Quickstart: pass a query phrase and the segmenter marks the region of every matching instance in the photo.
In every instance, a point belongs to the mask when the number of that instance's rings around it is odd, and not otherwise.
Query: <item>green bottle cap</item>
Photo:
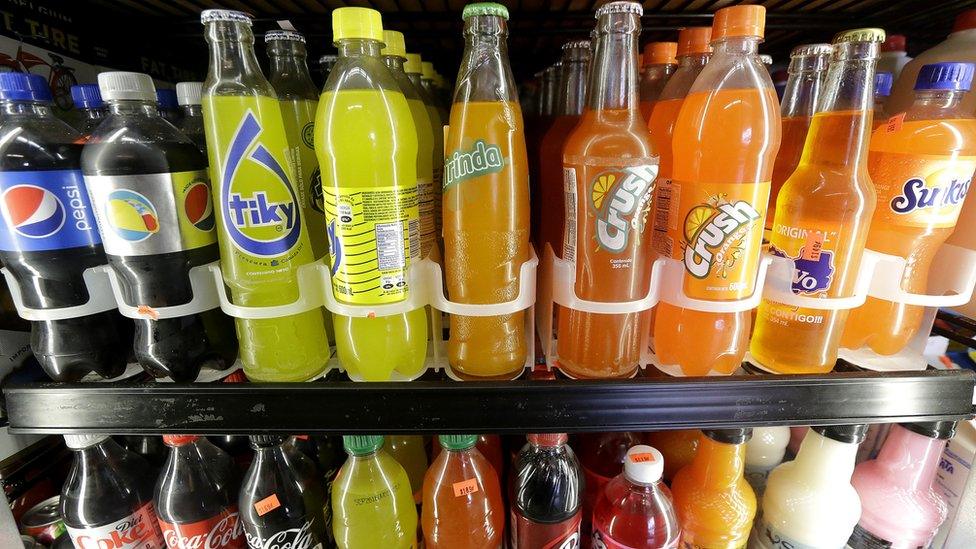
[[[477,435],[440,435],[439,438],[441,446],[449,450],[464,450],[475,446],[478,438]]]
[[[462,20],[466,20],[471,17],[476,16],[497,16],[509,20],[509,12],[505,6],[497,3],[487,2],[480,2],[466,5],[463,10],[462,15]]]
[[[363,455],[375,452],[383,446],[385,437],[377,435],[345,435],[343,438],[343,443],[347,452],[354,455]]]

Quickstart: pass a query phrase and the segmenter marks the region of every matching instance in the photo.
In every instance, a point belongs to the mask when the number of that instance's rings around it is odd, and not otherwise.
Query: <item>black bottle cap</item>
[[[286,437],[279,435],[253,435],[249,437],[250,445],[255,448],[276,446],[281,444],[285,441]]]
[[[748,441],[752,438],[752,428],[736,428],[732,429],[707,429],[701,431],[705,436],[717,442],[728,444],[742,444]]]
[[[856,424],[854,425],[842,425],[816,426],[810,427],[816,432],[828,438],[841,442],[851,444],[858,444],[864,440],[867,432],[868,426],[863,424]]]
[[[957,422],[943,420],[932,422],[916,422],[899,424],[903,427],[908,430],[933,439],[951,439],[955,434]]]

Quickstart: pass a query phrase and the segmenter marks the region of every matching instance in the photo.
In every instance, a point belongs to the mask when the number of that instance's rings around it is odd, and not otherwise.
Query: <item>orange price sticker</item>
[[[636,453],[629,456],[632,462],[639,463],[652,462],[656,461],[654,455],[651,453]]]
[[[477,479],[474,478],[454,483],[452,485],[455,497],[459,497],[478,492],[479,488],[478,489]]]
[[[823,246],[824,240],[824,234],[818,231],[810,231],[807,235],[803,249],[802,259],[812,261],[819,261]]]
[[[899,114],[891,117],[887,120],[885,131],[890,133],[898,131],[902,128],[903,122],[907,113],[903,112]]]
[[[294,435],[296,439],[305,441],[309,440],[309,435]]]
[[[262,516],[276,509],[281,505],[275,493],[269,496],[255,503],[254,507],[259,516]]]

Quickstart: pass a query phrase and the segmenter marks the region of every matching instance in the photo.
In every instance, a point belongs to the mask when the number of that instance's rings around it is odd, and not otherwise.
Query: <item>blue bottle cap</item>
[[[51,101],[52,97],[50,89],[47,82],[42,76],[38,75],[23,73],[10,72],[8,73],[0,73],[0,99],[19,101]]]
[[[102,108],[104,105],[99,88],[97,84],[81,84],[71,86],[71,97],[76,107],[86,109]]]
[[[171,89],[160,88],[156,91],[158,106],[162,109],[178,109],[179,106],[177,96],[175,90]]]
[[[973,63],[949,62],[925,64],[919,71],[914,89],[923,90],[970,91],[974,74],[974,67]]]
[[[874,87],[874,95],[877,97],[886,97],[890,96],[893,83],[893,74],[889,72],[879,72],[875,74]]]

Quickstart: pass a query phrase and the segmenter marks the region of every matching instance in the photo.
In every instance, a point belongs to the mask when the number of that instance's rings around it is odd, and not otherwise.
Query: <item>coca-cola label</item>
[[[555,523],[542,523],[533,521],[523,516],[513,509],[511,524],[512,549],[578,549],[581,545],[581,514],[578,510],[571,518]]]
[[[160,549],[164,547],[163,538],[156,522],[155,512],[152,503],[147,503],[134,513],[116,522],[97,527],[77,528],[66,526],[67,532],[76,549]]]
[[[192,523],[179,523],[171,524],[160,519],[159,523],[165,542],[165,547],[172,549],[242,549],[246,546],[242,525],[236,508],[231,508],[211,518]]]
[[[300,527],[283,530],[271,533],[261,533],[254,525],[246,525],[244,531],[248,548],[253,549],[322,549],[323,545],[319,537],[313,530],[312,520],[306,520]]]

